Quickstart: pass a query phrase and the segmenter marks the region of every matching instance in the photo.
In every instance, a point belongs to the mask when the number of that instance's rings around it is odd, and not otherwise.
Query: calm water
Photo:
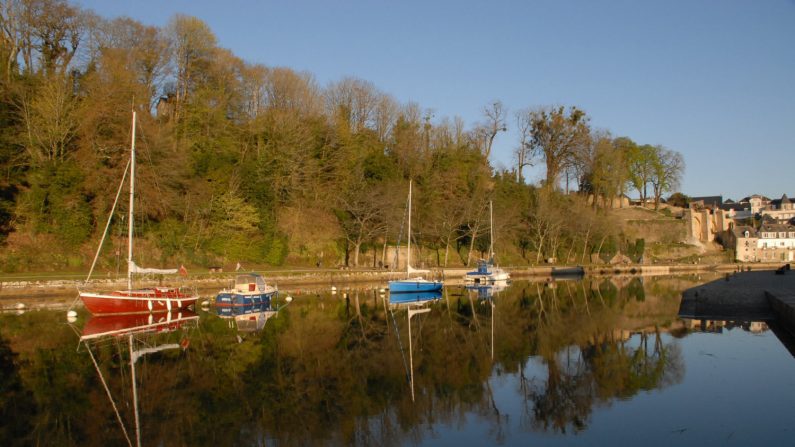
[[[795,428],[795,360],[766,324],[682,320],[677,317],[681,291],[713,278],[703,277],[662,277],[558,282],[553,286],[519,281],[502,291],[472,291],[449,287],[441,299],[423,305],[430,312],[412,314],[410,322],[406,305],[391,306],[373,289],[351,289],[346,293],[293,293],[295,300],[276,314],[251,314],[237,320],[220,317],[212,310],[171,316],[171,321],[159,325],[144,318],[97,319],[81,313],[76,322],[67,325],[64,311],[34,311],[0,315],[0,445],[135,445],[139,437],[142,445],[480,445],[791,445]],[[131,347],[137,359],[131,369]]]

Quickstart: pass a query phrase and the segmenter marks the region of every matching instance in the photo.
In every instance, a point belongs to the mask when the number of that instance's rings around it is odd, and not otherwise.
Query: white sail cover
[[[137,266],[134,261],[128,261],[128,271],[132,273],[143,274],[176,274],[180,269],[166,269],[146,268]]]
[[[430,270],[424,269],[416,269],[414,268],[410,265],[408,265],[407,268],[407,273],[410,275],[414,273],[428,273],[429,271]]]

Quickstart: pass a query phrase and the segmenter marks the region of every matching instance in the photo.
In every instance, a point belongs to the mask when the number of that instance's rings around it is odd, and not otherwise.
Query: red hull
[[[154,332],[170,332],[179,328],[187,322],[196,320],[200,317],[192,311],[180,311],[178,312],[162,313],[155,315],[151,314],[122,314],[98,316],[92,317],[87,321],[82,333],[82,339],[91,339],[111,335],[125,335],[129,333]]]
[[[109,293],[99,293],[81,292],[80,297],[88,311],[94,314],[141,313],[176,311],[186,309],[194,305],[198,298],[198,295],[185,293],[176,288],[157,287],[144,289],[117,291]]]

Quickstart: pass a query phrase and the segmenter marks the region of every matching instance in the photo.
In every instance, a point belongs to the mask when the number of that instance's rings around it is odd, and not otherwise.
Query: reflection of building
[[[736,328],[740,328],[745,331],[758,334],[767,331],[769,328],[766,322],[760,321],[747,322],[724,320],[687,319],[684,319],[690,329],[701,332],[716,333],[722,333],[724,329],[729,330]]]
[[[734,240],[735,254],[735,260],[743,262],[776,262],[781,261],[790,262],[795,260],[795,226],[788,224],[773,224],[765,223],[757,230],[749,226],[740,226],[733,229],[731,236]]]

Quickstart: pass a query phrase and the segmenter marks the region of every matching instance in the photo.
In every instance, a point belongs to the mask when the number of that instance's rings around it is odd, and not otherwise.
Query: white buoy
[[[336,286],[332,286],[331,289],[332,292],[336,292],[337,290]]]
[[[379,291],[381,294],[384,294],[386,290],[384,289],[386,288],[380,288]]]
[[[289,303],[293,300],[293,297],[288,295],[285,299],[286,302]]]
[[[70,323],[75,323],[77,320],[76,312],[75,315],[70,315],[68,312],[67,317],[67,321]],[[70,311],[71,314],[74,311]]]
[[[67,313],[67,317],[77,317],[77,312],[73,310],[69,310]]]
[[[21,310],[22,310],[26,308],[26,305],[23,303],[17,303],[15,307],[16,309]]]
[[[201,303],[201,307],[206,308],[207,306],[208,308],[210,304],[209,300],[205,300]]]

